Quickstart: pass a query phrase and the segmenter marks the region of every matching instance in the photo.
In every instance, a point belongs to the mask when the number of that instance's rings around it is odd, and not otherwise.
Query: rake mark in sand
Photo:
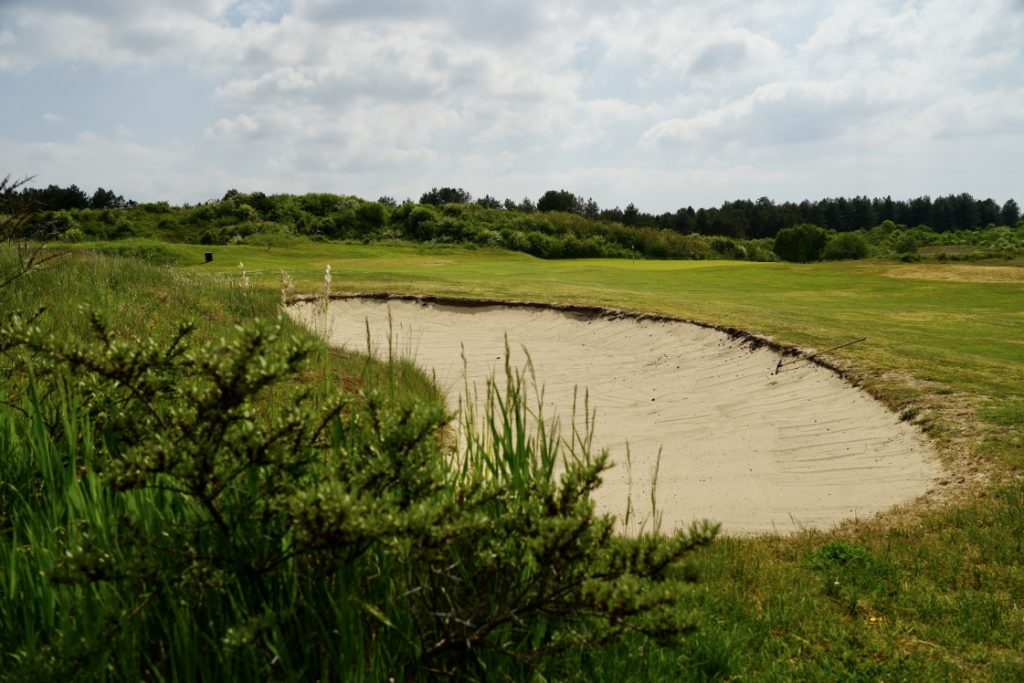
[[[805,528],[827,528],[844,520],[869,516],[921,496],[942,474],[934,451],[918,430],[820,362],[798,363],[776,375],[780,351],[764,338],[654,316],[636,315],[585,307],[552,307],[402,297],[360,297],[334,298],[328,309],[330,343],[365,351],[368,325],[374,350],[387,354],[389,332],[394,346],[435,377],[455,410],[466,382],[482,391],[488,377],[502,378],[507,337],[514,363],[524,363],[527,349],[544,392],[544,415],[558,416],[566,433],[575,390],[589,392],[590,407],[597,412],[593,446],[608,449],[616,466],[606,473],[595,500],[599,510],[622,516],[630,493],[634,502],[650,500],[652,477],[661,451],[656,494],[664,532],[700,517],[720,521],[724,534],[783,533]],[[309,323],[317,311],[309,301],[290,308],[291,315]],[[625,467],[628,443],[632,471]]]

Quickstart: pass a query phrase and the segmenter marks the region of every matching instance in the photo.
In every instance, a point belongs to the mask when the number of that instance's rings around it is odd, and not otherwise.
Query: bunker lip
[[[443,295],[388,293],[383,292],[348,292],[330,294],[329,300],[355,300],[402,301],[473,308],[495,307],[549,310],[591,318],[615,319],[686,324],[720,332],[752,349],[768,348],[784,358],[793,359],[811,354],[816,351],[791,345],[783,344],[771,338],[734,327],[718,325],[704,321],[676,316],[594,305],[520,300],[462,297]],[[805,361],[831,371],[854,386],[860,386],[845,370],[821,356],[807,357]],[[292,296],[288,301],[289,306],[323,300],[323,295],[306,294]]]
[[[451,408],[456,408],[466,385],[480,387],[489,375],[501,380],[505,349],[512,349],[513,365],[523,364],[518,348],[526,347],[544,390],[545,416],[558,415],[565,432],[576,387],[588,388],[591,408],[596,406],[595,451],[607,448],[617,466],[608,471],[594,497],[599,510],[621,517],[631,497],[634,512],[650,500],[654,477],[664,532],[702,518],[721,521],[726,535],[745,535],[831,528],[853,518],[861,522],[906,504],[921,501],[944,473],[933,448],[916,426],[898,420],[896,414],[859,387],[827,359],[748,331],[670,316],[589,305],[373,292],[333,294],[324,320],[321,295],[295,297],[288,311],[295,319],[327,332],[331,344],[359,350],[388,348],[394,331],[398,350],[436,377]],[[779,358],[800,358],[776,374]]]

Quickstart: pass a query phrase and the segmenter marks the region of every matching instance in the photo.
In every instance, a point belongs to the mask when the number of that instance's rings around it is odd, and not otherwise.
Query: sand
[[[466,378],[481,391],[490,375],[503,375],[506,335],[514,364],[524,364],[526,348],[544,390],[545,415],[558,415],[564,426],[570,421],[574,390],[589,392],[590,408],[596,412],[593,446],[608,449],[615,464],[594,496],[598,509],[622,517],[631,494],[634,507],[649,514],[652,474],[659,457],[657,500],[663,532],[702,518],[721,522],[723,534],[787,533],[806,528],[826,529],[849,519],[863,519],[919,497],[942,476],[935,451],[914,426],[900,421],[890,410],[828,369],[809,362],[788,365],[775,375],[779,352],[715,329],[681,322],[591,315],[533,307],[470,306],[392,299],[342,298],[329,303],[329,343],[365,351],[368,320],[376,353],[387,352],[389,311],[392,319],[392,346],[435,376],[453,410],[457,409]],[[291,315],[309,323],[316,307],[309,303],[292,306]],[[632,467],[625,468],[627,443]]]

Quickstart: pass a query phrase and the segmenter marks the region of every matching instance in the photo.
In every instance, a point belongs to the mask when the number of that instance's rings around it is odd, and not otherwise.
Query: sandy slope
[[[386,349],[390,309],[395,347],[434,374],[455,408],[463,389],[463,348],[469,381],[481,388],[492,373],[502,374],[506,334],[516,363],[525,361],[525,347],[545,388],[545,412],[569,421],[574,388],[587,389],[597,420],[593,445],[608,448],[618,466],[608,472],[596,498],[600,510],[622,515],[631,484],[634,505],[649,511],[651,476],[660,448],[662,454],[656,492],[664,531],[702,517],[722,522],[723,533],[788,532],[803,527],[826,528],[847,518],[863,518],[920,496],[941,473],[937,458],[915,428],[901,422],[886,408],[827,369],[806,362],[773,373],[779,354],[767,348],[756,349],[719,331],[683,323],[587,316],[537,308],[469,307],[396,300],[339,299],[331,302],[329,312],[330,339],[333,344],[365,350],[367,320],[376,350]],[[293,316],[309,322],[314,307],[304,303],[292,308]],[[624,466],[627,442],[632,456],[631,477]]]

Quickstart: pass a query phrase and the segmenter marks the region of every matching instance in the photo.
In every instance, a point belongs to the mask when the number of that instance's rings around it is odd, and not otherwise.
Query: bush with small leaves
[[[620,537],[610,517],[597,515],[590,497],[607,465],[606,454],[591,455],[585,433],[568,453],[554,430],[532,420],[525,375],[507,366],[506,389],[490,387],[482,410],[464,421],[460,451],[446,450],[449,417],[441,403],[419,403],[385,391],[341,392],[325,398],[295,380],[310,356],[310,343],[288,336],[282,324],[253,322],[221,340],[198,344],[186,324],[168,341],[117,339],[95,314],[90,335],[62,340],[44,334],[31,320],[13,316],[0,327],[0,355],[34,371],[19,387],[20,411],[0,415],[0,433],[9,454],[0,464],[0,478],[9,484],[0,529],[0,561],[7,575],[0,597],[0,680],[69,678],[213,680],[410,680],[433,676],[522,679],[567,648],[612,643],[627,634],[645,634],[663,643],[681,637],[693,627],[681,605],[693,575],[684,565],[690,552],[710,542],[717,529],[707,523],[669,536]],[[261,398],[272,386],[293,386],[287,409],[270,411]]]

